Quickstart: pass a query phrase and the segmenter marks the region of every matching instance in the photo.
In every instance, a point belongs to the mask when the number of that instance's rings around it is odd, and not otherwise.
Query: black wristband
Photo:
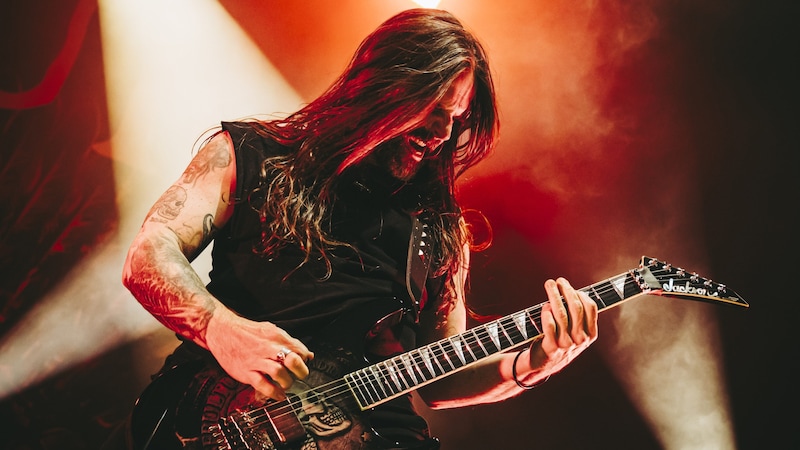
[[[522,351],[518,352],[514,359],[512,367],[512,375],[514,380],[518,387],[526,390],[530,390],[535,388],[549,380],[550,376],[549,374],[545,379],[530,385],[527,385],[519,381],[516,368],[517,363],[520,356],[524,351],[523,349]]]

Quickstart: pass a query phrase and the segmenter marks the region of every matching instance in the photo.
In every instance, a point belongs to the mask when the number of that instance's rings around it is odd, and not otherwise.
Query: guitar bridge
[[[305,429],[295,413],[291,410],[286,411],[289,401],[284,401],[271,404],[283,407],[283,412],[271,414],[268,407],[245,412],[237,412],[222,418],[215,424],[208,427],[204,437],[204,447],[216,450],[248,450],[252,449],[271,450],[288,445],[304,441],[307,437]]]
[[[213,425],[208,428],[208,432],[204,435],[208,439],[203,444],[203,448],[207,448],[217,450],[245,450],[254,449],[275,450],[276,447],[269,435],[266,431],[251,419],[247,413],[240,413],[238,412],[225,418],[221,418],[217,425]]]
[[[231,446],[220,424],[209,426],[204,436],[207,439],[204,439],[203,446],[220,450],[230,449]]]

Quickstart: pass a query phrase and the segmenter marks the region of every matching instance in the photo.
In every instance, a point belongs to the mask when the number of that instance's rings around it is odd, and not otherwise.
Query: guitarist
[[[363,41],[346,70],[325,93],[300,110],[281,119],[227,123],[203,145],[179,179],[157,200],[132,244],[124,267],[123,282],[139,302],[183,341],[164,367],[200,358],[218,365],[230,378],[250,387],[264,399],[284,400],[291,385],[330,365],[320,363],[327,338],[318,338],[318,331],[345,320],[374,302],[399,300],[402,318],[370,334],[365,353],[382,358],[465,331],[467,312],[464,295],[469,266],[470,234],[454,194],[456,178],[490,153],[499,127],[492,78],[483,48],[455,17],[441,10],[407,10],[389,19]],[[450,408],[499,401],[519,394],[562,369],[597,338],[597,306],[561,278],[544,282],[548,302],[542,310],[543,338],[519,351],[496,355],[419,390],[420,397],[433,408]],[[376,432],[391,441],[411,443],[429,439],[426,422],[414,412],[407,394],[376,410],[369,421]],[[213,267],[207,287],[188,263],[213,240]],[[340,327],[333,335],[360,342],[362,324]],[[333,448],[371,448],[366,435]]]

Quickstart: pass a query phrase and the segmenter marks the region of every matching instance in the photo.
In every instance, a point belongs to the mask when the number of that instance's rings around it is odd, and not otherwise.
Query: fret
[[[406,386],[412,388],[417,385],[412,376],[410,370],[406,364],[407,358],[404,358],[404,355],[401,355],[394,358],[394,361],[397,366],[397,374]]]
[[[451,360],[441,341],[437,343],[447,363],[450,367],[451,368],[444,371],[448,372],[456,368],[456,367]]]
[[[472,359],[471,362],[477,361],[480,358],[473,353],[472,345],[470,345],[470,340],[467,336],[467,333],[461,333],[463,334],[459,335],[464,337],[463,342]]]
[[[382,398],[379,393],[375,387],[374,380],[369,371],[369,367],[361,370],[360,372],[362,375],[362,381],[365,387],[365,391],[367,394],[369,399],[373,402],[380,400]]]
[[[517,341],[510,336],[509,331],[510,330],[512,334],[514,329],[510,321],[510,317],[505,317],[499,320],[500,328],[504,336],[507,340],[509,342],[509,346],[505,348],[513,346]]]
[[[613,287],[620,299],[624,299],[625,283],[626,276],[624,275],[623,275],[608,279],[610,285]]]
[[[610,282],[606,281],[599,286],[598,292],[603,304],[607,307],[615,304],[622,300],[622,297]]]
[[[636,280],[633,270],[625,275],[625,280],[623,292],[623,300],[636,296],[643,293],[643,289]]]
[[[420,377],[422,382],[432,378],[431,374],[429,374],[425,369],[427,369],[423,358],[419,350],[414,350],[408,353],[412,356],[412,361],[416,370]]]
[[[367,405],[374,402],[373,398],[371,397],[366,383],[362,380],[362,371],[360,370],[351,374],[355,386],[357,390],[357,397],[362,405]]]
[[[432,356],[428,347],[422,347],[419,349],[419,353],[423,361],[424,365],[432,375],[431,378],[437,377],[441,373],[437,373],[432,362]]]
[[[419,383],[415,374],[414,369],[411,365],[412,361],[408,355],[409,354],[404,354],[399,357],[405,369],[404,371],[410,378],[414,382],[411,384],[415,386]]]
[[[410,388],[407,382],[400,376],[400,370],[397,366],[393,359],[386,360],[386,365],[389,369],[389,376],[400,391]]]
[[[593,285],[582,290],[589,295],[592,300],[596,302],[601,310],[613,306],[622,301],[642,293],[642,289],[633,277],[634,273],[624,273],[617,276]]]
[[[388,396],[384,388],[384,384],[380,378],[380,372],[376,372],[374,366],[371,366],[364,369],[368,375],[369,384],[374,395],[376,399],[382,399],[388,397]]]
[[[480,338],[480,342],[482,343],[484,348],[486,349],[487,355],[492,355],[497,351],[493,342],[492,338],[492,334],[489,328],[488,323],[479,329],[478,332]]]
[[[492,343],[497,347],[497,351],[501,349],[499,338],[498,326],[497,322],[491,322],[485,325]]]
[[[526,312],[520,312],[512,315],[512,319],[517,329],[521,335],[524,340],[528,338],[527,326],[526,319]]]
[[[376,399],[380,399],[386,396],[381,394],[382,389],[377,380],[374,371],[372,367],[366,367],[362,370],[365,376],[365,381],[367,385],[367,389],[371,396]]]
[[[385,365],[387,368],[390,378],[394,383],[397,388],[398,392],[402,391],[410,386],[405,385],[398,376],[398,369],[394,363],[391,359],[386,361]]]
[[[394,394],[393,386],[390,379],[388,377],[388,372],[385,363],[381,362],[371,366],[371,367],[374,374],[380,386],[379,386],[384,397],[388,397]]]
[[[381,393],[383,393],[383,399],[390,396],[395,393],[391,391],[391,385],[386,382],[386,376],[385,372],[381,369],[379,365],[375,365],[370,370],[375,378],[375,382],[378,383],[378,387],[381,388]],[[389,388],[389,392],[385,391]]]
[[[475,338],[476,343],[477,342],[484,354],[484,356],[487,356],[491,354],[484,346],[480,338],[477,334],[477,331],[478,327],[471,329],[471,332]]]
[[[455,352],[462,364],[466,364],[464,353],[462,346],[462,342],[459,336],[454,336],[449,339],[451,345],[452,345]]]
[[[382,369],[380,369],[384,380],[385,380],[384,384],[390,396],[403,392],[405,388],[403,384],[398,377],[391,365],[384,363]]]
[[[449,340],[441,341],[441,346],[444,351],[444,355],[450,365],[455,369],[463,366],[463,365],[458,358],[452,344]]]
[[[361,388],[361,384],[356,379],[357,375],[355,372],[348,375],[344,378],[348,386],[360,405],[362,406],[370,404],[366,400],[364,396]]]
[[[536,331],[536,335],[539,335],[543,333],[541,327],[541,318],[533,316],[533,309],[535,308],[531,308],[526,311],[528,318]],[[536,309],[540,310],[541,306],[539,305]]]
[[[519,343],[524,341],[523,335],[519,331],[516,327],[513,318],[508,316],[500,319],[500,324],[503,331],[503,334],[509,342],[509,347],[513,346]]]
[[[434,356],[432,360],[436,363],[436,367],[438,367],[440,371],[440,374],[444,374],[448,372],[442,365],[439,357],[437,355],[436,357],[436,352],[433,347],[433,346],[437,344],[431,344],[425,348],[429,350],[430,354]]]
[[[597,292],[594,285],[591,288],[591,292],[586,292],[588,293],[590,297],[594,297],[593,299],[598,305],[601,309],[607,307],[607,306],[603,300]]]

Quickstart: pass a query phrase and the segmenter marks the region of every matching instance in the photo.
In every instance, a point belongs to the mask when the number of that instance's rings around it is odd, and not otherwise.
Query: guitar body
[[[173,367],[157,377],[142,394],[136,404],[131,421],[132,438],[135,449],[203,449],[372,450],[403,449],[436,450],[439,446],[438,440],[416,433],[401,442],[383,437],[372,425],[372,416],[381,413],[372,408],[363,412],[340,377],[369,364],[363,352],[364,340],[360,338],[349,342],[340,340],[341,336],[368,336],[377,332],[376,323],[381,327],[390,327],[399,320],[400,312],[395,301],[369,303],[355,315],[348,314],[348,319],[333,323],[309,345],[316,357],[308,363],[310,374],[305,380],[295,382],[287,393],[287,400],[278,402],[260,397],[254,389],[231,378],[214,361],[195,361]],[[391,401],[376,408],[393,407]]]

